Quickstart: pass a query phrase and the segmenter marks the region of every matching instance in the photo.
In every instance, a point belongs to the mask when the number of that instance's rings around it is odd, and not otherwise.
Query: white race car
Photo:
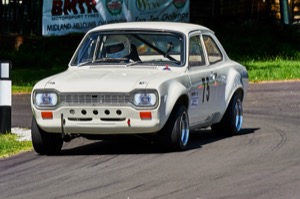
[[[241,130],[243,118],[243,111],[242,104],[248,84],[248,74],[245,67],[231,60],[216,37],[213,31],[203,26],[185,23],[165,22],[129,22],[104,25],[95,28],[87,32],[73,56],[66,71],[44,79],[38,82],[34,87],[31,98],[31,103],[33,115],[31,131],[33,145],[36,152],[40,154],[50,154],[57,153],[61,150],[63,142],[79,136],[89,139],[104,139],[109,135],[126,135],[133,134],[142,136],[151,135],[163,146],[173,150],[185,150],[188,145],[191,129],[211,127],[213,132],[231,135],[238,134]]]

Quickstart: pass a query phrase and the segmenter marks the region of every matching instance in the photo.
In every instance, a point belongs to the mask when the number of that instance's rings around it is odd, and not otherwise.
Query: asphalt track
[[[299,128],[300,114],[300,82],[279,82],[277,83],[250,84],[244,106],[244,123],[242,134],[234,137],[221,137],[213,134],[208,130],[202,131],[192,136],[189,150],[182,152],[164,153],[155,146],[148,142],[137,138],[119,141],[90,141],[78,138],[69,143],[65,144],[61,156],[41,156],[33,152],[27,152],[14,157],[0,160],[0,198],[14,198],[111,198],[115,199],[174,198],[202,199],[219,198],[225,199],[256,198],[300,198],[300,132]],[[13,95],[13,126],[30,127],[31,115],[28,95]]]

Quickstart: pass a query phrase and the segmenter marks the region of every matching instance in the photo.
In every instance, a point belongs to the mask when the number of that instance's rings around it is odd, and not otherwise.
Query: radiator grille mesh
[[[99,93],[95,94],[61,94],[60,97],[60,101],[61,105],[65,105],[74,106],[80,105],[80,106],[84,105],[88,106],[93,105],[101,106],[111,105],[120,106],[129,105],[130,103],[130,95],[128,94],[106,94]]]

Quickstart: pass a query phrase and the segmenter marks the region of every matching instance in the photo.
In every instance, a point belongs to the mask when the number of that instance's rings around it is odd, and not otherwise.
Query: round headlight
[[[44,93],[36,93],[35,98],[35,104],[40,107],[52,107],[57,105],[58,101],[58,97],[56,93],[50,92],[46,92]]]

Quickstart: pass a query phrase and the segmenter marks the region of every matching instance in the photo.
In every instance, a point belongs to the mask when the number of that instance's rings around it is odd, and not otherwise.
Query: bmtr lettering
[[[95,12],[93,13],[98,13],[97,9],[96,8],[96,1],[94,0],[53,0],[52,7],[52,16],[67,15],[71,14],[69,13],[77,14],[80,12],[79,14],[83,14],[90,13]]]

